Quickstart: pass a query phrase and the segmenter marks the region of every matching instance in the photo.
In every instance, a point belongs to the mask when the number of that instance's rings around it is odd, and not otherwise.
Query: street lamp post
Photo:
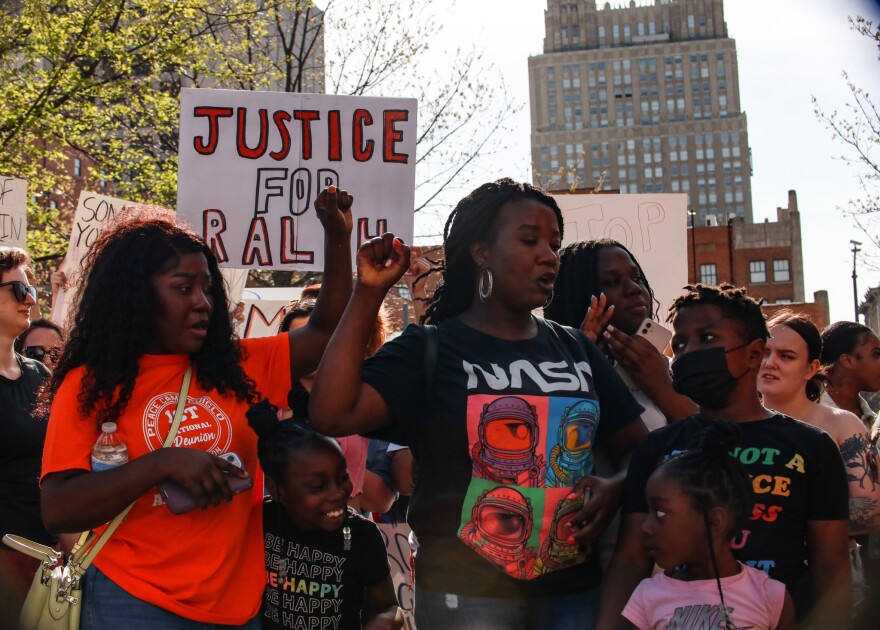
[[[690,221],[691,234],[692,272],[693,283],[698,282],[696,260],[695,222],[696,211],[688,210],[688,213]]]
[[[853,285],[854,311],[854,321],[858,322],[859,316],[858,291],[857,288],[857,253],[861,251],[860,248],[861,243],[854,240],[849,240],[852,245],[853,263],[852,277]]]

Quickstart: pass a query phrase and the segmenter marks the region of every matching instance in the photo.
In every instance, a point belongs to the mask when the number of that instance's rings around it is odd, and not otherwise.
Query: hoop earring
[[[550,295],[545,303],[543,307],[545,309],[551,304],[554,298],[554,291],[551,287],[551,291]]]
[[[480,299],[483,303],[491,296],[493,288],[493,276],[491,270],[485,267],[481,272],[478,285],[478,290]],[[484,281],[485,279],[485,286],[484,287]]]

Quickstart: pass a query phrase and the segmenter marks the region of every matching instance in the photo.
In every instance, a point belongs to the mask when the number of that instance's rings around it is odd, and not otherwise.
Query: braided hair
[[[648,317],[653,317],[659,304],[638,261],[628,248],[616,240],[604,238],[573,243],[560,250],[560,266],[554,286],[554,299],[544,308],[544,317],[563,325],[579,328],[585,317],[592,296],[598,297],[601,292],[598,279],[598,257],[602,249],[618,248],[624,251],[638,270],[639,278],[650,296],[651,311]]]
[[[555,199],[542,189],[527,183],[518,183],[509,178],[503,178],[494,182],[483,184],[460,201],[449,216],[444,228],[444,261],[442,265],[442,281],[436,289],[425,316],[425,321],[436,324],[461,314],[470,306],[476,289],[478,269],[470,251],[470,246],[477,242],[490,240],[498,216],[506,204],[528,199],[534,200],[549,207],[556,215],[561,237],[563,230],[563,220],[561,211]]]
[[[257,449],[259,462],[265,474],[276,482],[280,482],[284,477],[286,464],[293,456],[294,452],[316,446],[323,448],[331,448],[342,457],[342,453],[336,441],[332,438],[319,433],[311,428],[296,402],[291,403],[295,411],[294,417],[288,420],[279,421],[277,417],[277,409],[266,400],[263,400],[251,406],[246,414],[249,425],[258,436]]]
[[[667,321],[672,321],[681,310],[691,306],[702,305],[710,305],[718,307],[722,312],[723,316],[741,323],[744,328],[749,341],[760,339],[765,341],[770,337],[765,317],[761,310],[762,300],[758,300],[748,295],[744,287],[736,287],[728,283],[716,285],[698,283],[684,287],[685,292],[673,301]]]
[[[718,420],[705,420],[705,425],[695,436],[689,449],[673,456],[657,467],[657,471],[678,484],[683,494],[690,498],[695,508],[702,514],[710,553],[726,629],[732,630],[734,626],[728,616],[720,580],[709,520],[709,512],[717,506],[726,509],[732,518],[724,535],[726,539],[745,526],[753,504],[752,484],[746,471],[737,459],[728,454],[740,442],[741,430],[735,423]]]

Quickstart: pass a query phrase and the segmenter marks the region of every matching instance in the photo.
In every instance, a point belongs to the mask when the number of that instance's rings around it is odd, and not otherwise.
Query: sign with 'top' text
[[[332,184],[354,195],[352,213],[354,222],[353,253],[362,242],[388,230],[412,243],[416,148],[416,99],[406,99],[195,89],[183,89],[181,100],[180,138],[177,213],[204,237],[224,267],[248,268],[322,270],[324,234],[313,204],[319,192]]]

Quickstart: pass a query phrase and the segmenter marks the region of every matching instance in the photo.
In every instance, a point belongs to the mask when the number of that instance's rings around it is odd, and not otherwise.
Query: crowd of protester
[[[326,234],[323,280],[288,305],[276,336],[239,340],[217,257],[198,235],[162,208],[142,208],[122,213],[97,239],[85,260],[68,321],[31,320],[38,297],[24,250],[0,247],[0,395],[5,410],[0,428],[0,530],[69,552],[80,532],[98,530],[132,506],[84,576],[81,628],[273,628],[392,629],[405,625],[378,522],[395,514],[411,527],[415,628],[434,629],[875,628],[880,608],[880,423],[860,392],[880,391],[880,337],[860,323],[838,322],[821,331],[808,319],[789,311],[766,320],[759,299],[732,285],[689,285],[669,306],[669,323],[660,321],[647,270],[623,244],[605,239],[562,245],[564,224],[557,201],[538,187],[503,179],[482,185],[459,202],[445,224],[442,259],[421,255],[390,233],[361,245],[351,274],[352,195],[331,187],[314,204]],[[14,620],[37,568],[37,560],[0,548],[0,616]],[[382,306],[388,290],[404,280],[421,322],[389,340]],[[126,445],[127,457],[113,466],[96,466],[92,448],[108,432]],[[164,447],[181,394],[187,399],[172,447]],[[648,326],[672,328],[658,345]]]

